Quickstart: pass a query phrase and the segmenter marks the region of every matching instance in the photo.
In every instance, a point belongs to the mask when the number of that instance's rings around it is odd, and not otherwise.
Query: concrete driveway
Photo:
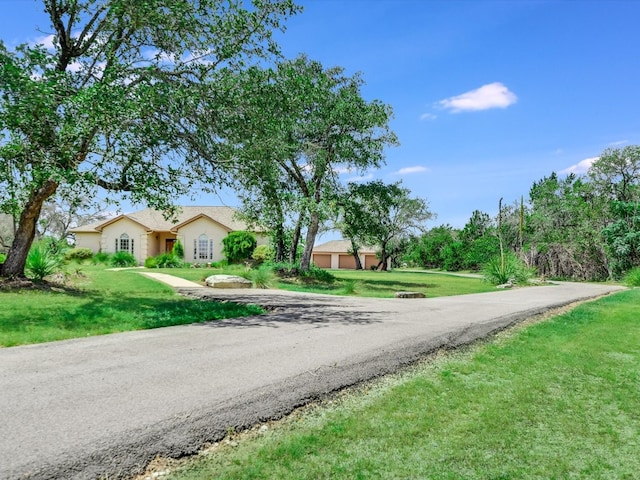
[[[209,323],[116,334],[36,345],[0,349],[0,479],[117,478],[140,472],[156,455],[177,456],[196,452],[204,443],[221,439],[230,426],[238,429],[287,414],[292,409],[331,392],[401,368],[433,350],[470,342],[535,314],[576,301],[611,293],[620,288],[602,285],[561,283],[556,285],[433,299],[367,299],[253,290],[216,291],[204,288],[184,289],[184,293],[198,297],[262,304],[272,311],[266,315]]]

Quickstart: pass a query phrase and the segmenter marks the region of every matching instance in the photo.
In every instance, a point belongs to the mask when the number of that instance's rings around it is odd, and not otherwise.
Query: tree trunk
[[[290,251],[289,256],[289,260],[292,264],[296,262],[297,258],[297,253],[298,245],[300,241],[302,225],[302,214],[300,214],[295,228]]]
[[[311,261],[312,252],[314,245],[316,236],[319,229],[319,224],[320,222],[318,213],[311,213],[310,218],[309,226],[307,232],[305,242],[305,246],[303,254],[300,263],[300,270],[304,272],[309,270]]]
[[[43,185],[33,192],[25,205],[20,217],[13,242],[6,259],[4,263],[0,265],[0,277],[10,278],[19,277],[24,277],[24,272],[27,256],[35,236],[37,223],[44,202],[54,194],[59,184],[49,179]]]
[[[351,239],[351,245],[352,255],[354,256],[355,262],[356,270],[361,270],[363,269],[361,261],[359,255],[358,251],[358,247],[355,242]]]
[[[284,227],[281,223],[276,227],[275,236],[275,247],[276,245],[275,260],[277,262],[284,262],[285,258],[285,250],[284,231]]]
[[[378,265],[377,270],[380,271],[387,271],[388,257],[388,256],[386,248],[386,243],[381,244],[381,250],[380,255],[381,259]]]

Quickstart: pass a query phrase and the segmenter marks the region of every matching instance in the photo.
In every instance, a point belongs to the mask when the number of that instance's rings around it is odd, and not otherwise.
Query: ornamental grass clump
[[[257,269],[251,270],[250,275],[250,279],[253,283],[254,288],[258,288],[265,289],[273,287],[276,279],[276,276],[273,270],[270,266],[264,265]]]
[[[632,287],[640,287],[640,267],[636,267],[631,270],[625,275],[624,280],[625,285]]]

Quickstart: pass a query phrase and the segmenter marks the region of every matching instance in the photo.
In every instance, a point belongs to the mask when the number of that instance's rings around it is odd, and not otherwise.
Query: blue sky
[[[394,107],[394,118],[391,124],[402,146],[388,149],[386,167],[366,174],[364,179],[379,179],[389,182],[401,180],[416,195],[427,199],[437,217],[430,226],[447,223],[462,228],[475,208],[495,215],[500,196],[507,204],[527,195],[532,183],[554,172],[581,171],[606,148],[640,143],[640,29],[636,26],[640,13],[640,1],[629,0],[573,1],[541,1],[299,0],[305,11],[288,22],[286,32],[278,37],[287,58],[303,53],[327,66],[343,66],[348,74],[361,72],[366,83],[362,92],[367,99],[378,99]],[[39,37],[35,25],[46,28],[39,2],[32,0],[0,0],[2,15],[0,37],[9,45]],[[219,197],[200,197],[196,204],[234,204],[234,196],[223,192]],[[354,180],[353,175],[343,174],[343,180]]]

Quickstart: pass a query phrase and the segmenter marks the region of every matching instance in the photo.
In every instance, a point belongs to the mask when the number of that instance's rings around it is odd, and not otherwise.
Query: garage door
[[[377,255],[365,255],[365,269],[368,270],[372,268],[373,267],[377,267],[379,260],[376,256]]]
[[[354,269],[354,271],[356,267],[355,258],[351,255],[341,254],[340,256],[339,254],[339,268],[342,269]]]
[[[320,268],[331,268],[331,254],[314,254],[313,257],[313,261],[314,265]]]

